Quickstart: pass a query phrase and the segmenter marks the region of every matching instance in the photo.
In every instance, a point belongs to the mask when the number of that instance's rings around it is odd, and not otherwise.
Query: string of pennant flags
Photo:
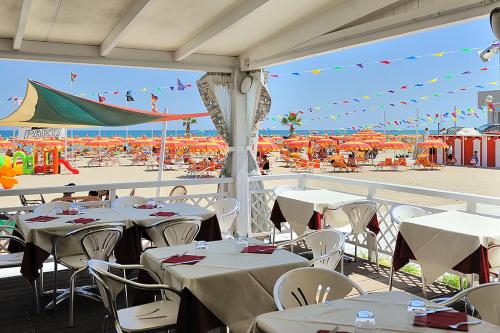
[[[484,48],[462,48],[458,50],[442,51],[421,55],[412,55],[403,57],[388,59],[382,59],[371,61],[361,63],[361,62],[341,66],[339,65],[322,68],[317,68],[287,73],[270,73],[270,78],[275,78],[298,77],[307,74],[317,75],[326,71],[342,71],[350,69],[356,69],[361,70],[373,65],[380,65],[384,66],[403,61],[415,61],[423,58],[434,57],[440,58],[454,54],[476,54],[474,53],[481,50]]]
[[[359,103],[363,101],[371,100],[375,97],[381,97],[390,94],[395,94],[399,93],[406,92],[412,89],[417,89],[425,86],[434,85],[442,81],[447,81],[455,79],[463,78],[474,73],[485,73],[494,69],[498,69],[499,66],[482,67],[476,70],[465,70],[458,72],[454,74],[450,73],[446,74],[447,75],[436,76],[429,80],[425,81],[420,81],[406,84],[383,91],[378,91],[373,93],[367,94],[353,98],[346,98],[340,99],[326,105],[331,106],[340,104]]]
[[[366,106],[362,108],[336,113],[329,116],[332,120],[336,120],[357,112],[365,112],[371,110],[382,110],[386,109],[399,110],[400,107],[407,107],[434,99],[457,93],[467,92],[473,89],[483,89],[489,86],[498,86],[500,82],[496,81],[473,85],[471,86],[461,87],[454,89],[441,92],[436,92],[429,95],[412,98],[396,102],[384,104]],[[335,104],[332,103],[319,106],[310,106],[305,112],[302,108],[295,112],[301,114],[306,114],[306,111],[310,113],[315,113],[324,110],[333,109]],[[280,116],[273,116],[269,118],[274,121],[280,120]],[[319,120],[325,118],[321,116],[320,117],[310,118],[308,120]],[[348,105],[343,104],[336,107],[344,107]]]
[[[452,122],[457,123],[459,119],[465,120],[469,117],[474,117],[479,118],[478,113],[493,112],[493,107],[486,105],[479,107],[468,107],[464,109],[456,109],[452,112],[449,111],[441,113],[430,114],[428,113],[419,117],[409,117],[401,119],[391,120],[383,122],[354,126],[344,127],[335,129],[340,131],[351,130],[358,130],[366,128],[375,129],[383,129],[384,127],[388,130],[393,129],[414,128],[419,124],[423,125],[424,124],[429,125],[439,123],[444,124],[448,122]],[[276,129],[276,126],[272,126],[264,130],[271,130]],[[324,116],[317,119],[326,119],[331,118],[331,116]]]

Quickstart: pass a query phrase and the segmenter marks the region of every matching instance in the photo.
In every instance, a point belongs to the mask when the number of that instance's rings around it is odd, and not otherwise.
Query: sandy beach
[[[451,166],[447,166],[440,170],[421,170],[403,169],[399,171],[376,171],[374,167],[370,165],[362,166],[362,172],[338,172],[334,173],[330,170],[324,174],[332,176],[412,186],[490,196],[499,196],[500,177],[500,170],[492,169]],[[53,186],[60,186],[70,183],[80,185],[110,183],[123,183],[143,181],[153,181],[157,179],[157,171],[147,171],[147,166],[132,166],[129,158],[120,157],[120,166],[104,167],[86,167],[88,159],[80,159],[70,163],[79,170],[80,174],[73,174],[63,168],[62,174],[54,175],[25,175],[17,177],[19,184],[16,189]],[[458,203],[452,200],[388,191],[377,191],[377,197],[390,200],[395,200],[428,206],[437,206],[448,205]],[[356,186],[310,182],[310,186],[327,188],[366,195],[366,189]],[[284,162],[278,161],[278,153],[271,153],[271,170],[273,175],[286,174],[292,173],[292,169],[285,166]],[[176,170],[164,171],[163,180],[169,180],[187,178],[185,166],[176,167]],[[197,185],[188,187],[188,194],[216,192],[217,185]],[[295,184],[295,180],[284,180],[280,181],[269,181],[265,183],[265,188],[272,188],[279,184]],[[19,204],[19,199],[15,197],[3,197],[2,206],[14,206]],[[145,196],[155,196],[155,189],[138,189],[135,194]],[[117,192],[118,196],[128,195],[129,190],[122,190]],[[171,188],[163,188],[161,194],[167,196]],[[386,154],[382,153],[374,162],[382,160]],[[47,195],[46,199],[51,200],[59,195]],[[320,173],[319,169],[313,173]]]

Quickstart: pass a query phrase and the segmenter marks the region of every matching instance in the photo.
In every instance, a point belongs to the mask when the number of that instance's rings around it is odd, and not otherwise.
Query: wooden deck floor
[[[42,310],[40,315],[35,314],[32,291],[27,283],[22,277],[0,278],[0,332],[15,333],[35,332],[40,333],[61,333],[65,332],[82,333],[101,332],[104,312],[101,304],[76,296],[75,305],[75,328],[67,328],[68,308],[68,303],[62,303],[55,311]],[[375,265],[367,261],[360,259],[356,262],[345,262],[345,273],[368,292],[376,292],[387,291],[390,269],[381,267],[378,273]],[[418,277],[402,273],[396,273],[394,286],[396,290],[403,290],[418,295],[422,295],[420,281]],[[440,296],[454,292],[453,290],[436,284],[429,289],[429,296]],[[63,287],[68,284],[66,274],[59,274],[60,280],[59,286]],[[50,289],[52,273],[45,273],[46,287]],[[44,305],[51,299],[43,298],[40,302]],[[114,332],[110,327],[107,332]]]

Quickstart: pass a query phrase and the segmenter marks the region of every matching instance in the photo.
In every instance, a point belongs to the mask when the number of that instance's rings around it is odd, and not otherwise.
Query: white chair
[[[126,197],[121,197],[116,199],[112,201],[111,206],[111,208],[122,208],[129,207],[135,205],[143,205],[147,203],[147,199],[143,197],[137,196],[124,196]]]
[[[155,273],[141,265],[124,265],[114,264],[98,260],[89,260],[88,263],[90,274],[95,278],[107,313],[103,324],[104,332],[107,330],[107,321],[111,318],[114,327],[117,333],[128,332],[133,332],[175,328],[178,312],[178,305],[180,301],[179,292],[171,287],[162,284],[159,278]],[[152,291],[161,291],[161,300],[141,305],[119,309],[116,301],[117,297],[126,287]],[[124,271],[131,270],[141,270],[145,271],[154,279],[157,284],[142,284],[116,275],[109,272],[109,268],[113,268]],[[171,296],[179,298],[175,300],[170,300]]]
[[[34,214],[43,215],[50,214],[54,209],[58,209],[59,208],[63,210],[67,210],[71,207],[71,202],[59,201],[52,201],[54,202],[50,202],[37,206],[33,211]]]
[[[78,275],[86,270],[88,260],[95,259],[109,261],[115,247],[118,242],[121,238],[123,231],[123,225],[118,223],[103,224],[83,227],[72,231],[63,236],[55,238],[53,244],[54,272],[53,301],[47,305],[47,308],[52,308],[66,299],[70,298],[69,315],[69,326],[72,327],[73,323],[74,294],[100,301],[99,297],[90,291],[91,286],[86,286],[75,288],[75,280]],[[70,288],[64,291],[58,295],[57,284],[57,275],[58,265],[62,265],[70,270]]]
[[[152,226],[146,229],[147,234],[156,247],[163,247],[188,244],[192,243],[196,237],[201,227],[201,217],[193,216],[187,216],[183,217],[177,217],[169,219],[165,219],[156,223]]]
[[[494,281],[499,282],[500,282],[500,245],[492,245],[488,247],[488,257],[490,265],[490,274]]]
[[[280,243],[279,247],[286,246],[299,241],[304,240],[307,247],[311,249],[313,254],[313,258],[310,262],[311,266],[318,268],[322,268],[335,270],[340,260],[341,266],[341,273],[343,273],[343,256],[345,241],[345,237],[341,232],[329,229],[331,230],[320,230],[311,232],[291,241]]]
[[[224,198],[220,199],[213,203],[211,207],[214,209],[222,234],[225,239],[234,238],[233,233],[234,225],[240,209],[240,205],[238,200],[234,198]]]
[[[379,267],[378,260],[378,250],[376,234],[367,228],[374,215],[377,214],[377,206],[376,202],[369,200],[363,200],[361,201],[353,202],[346,204],[334,209],[326,208],[323,213],[323,225],[329,225],[345,234],[347,236],[351,235],[355,237],[355,244],[354,261],[357,257],[357,249],[359,241],[359,235],[366,235],[368,240],[368,235],[372,236],[374,240],[375,255],[375,259],[378,271]],[[335,219],[339,217],[337,213],[340,209],[343,212],[347,218],[348,223],[343,227],[340,228],[336,226]]]
[[[432,214],[421,208],[415,206],[409,205],[395,205],[397,206],[392,206],[389,212],[390,214],[391,220],[393,224],[398,225],[403,221],[410,218],[418,217],[427,215]]]
[[[173,187],[168,197],[183,196],[187,195],[187,188],[184,186],[180,185]],[[169,200],[170,203],[182,203],[186,201],[186,199],[181,199],[183,198],[179,199]]]
[[[295,186],[289,185],[278,185],[280,186],[276,186],[273,190],[273,195],[275,200],[281,194],[288,191],[302,191],[304,190],[300,188]],[[275,226],[274,228],[273,226],[272,244],[275,244],[276,230]],[[293,231],[290,227],[290,238],[292,241],[293,237]],[[292,253],[293,251],[293,244],[292,246]]]
[[[361,294],[365,294],[364,290],[353,281],[346,276],[330,269],[318,268],[300,268],[292,270],[282,275],[275,284],[273,292],[275,303],[279,311],[291,308],[304,306],[314,304],[324,303],[324,302],[343,298],[350,294],[354,290]]]
[[[24,252],[8,253],[1,251],[0,254],[0,269],[7,268],[21,267],[23,259]],[[16,242],[25,247],[25,242],[23,238],[12,235],[12,230],[17,230],[21,236],[20,230],[14,227],[5,225],[0,227],[1,231],[5,231],[9,232],[0,234],[0,241]],[[37,280],[35,279],[32,287],[34,290],[35,298],[35,302],[36,312],[40,314],[39,301]]]
[[[477,311],[483,320],[487,321],[495,325],[500,325],[500,283],[495,282],[472,287],[458,293],[454,296],[439,304],[446,306],[451,305],[459,301],[464,301],[468,305],[472,305],[473,309]]]

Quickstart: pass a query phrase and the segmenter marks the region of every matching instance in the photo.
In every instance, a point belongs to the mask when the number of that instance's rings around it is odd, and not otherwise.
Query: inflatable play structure
[[[9,156],[0,156],[0,185],[5,189],[11,189],[14,185],[18,184],[18,181],[14,178],[16,174],[13,167],[12,160]]]

